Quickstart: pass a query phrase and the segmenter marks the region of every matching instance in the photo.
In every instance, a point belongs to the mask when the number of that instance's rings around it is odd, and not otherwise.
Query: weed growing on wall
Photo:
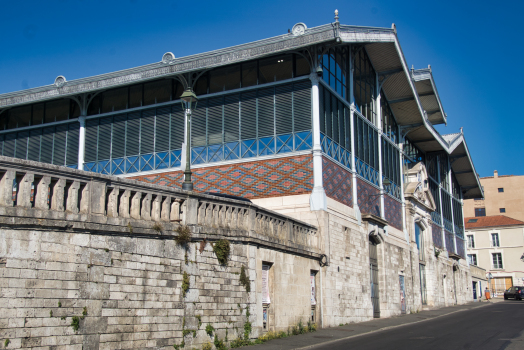
[[[203,350],[212,350],[212,344],[209,342],[207,342],[203,344],[202,349]]]
[[[227,265],[229,257],[230,251],[230,243],[228,240],[224,239],[220,239],[213,245],[213,249],[218,260],[221,265]]]
[[[163,231],[163,227],[159,222],[155,223],[152,227],[152,229],[158,233],[159,233]]]
[[[213,337],[214,327],[212,325],[208,324],[206,327],[206,333],[211,337]]]
[[[178,234],[174,237],[174,239],[178,245],[184,245],[190,242],[191,240],[191,231],[189,227],[185,225],[184,226],[180,226],[174,231]]]
[[[77,332],[80,326],[80,318],[77,316],[73,316],[72,319],[71,326],[75,332]]]
[[[132,227],[130,222],[129,221],[127,225],[129,233],[132,234],[133,232],[133,227]]]
[[[244,287],[249,294],[250,291],[250,283],[249,279],[246,275],[245,268],[243,264],[241,267],[240,276],[239,278],[240,282]]]
[[[186,271],[185,273],[184,271],[183,275],[182,288],[182,293],[184,298],[185,298],[186,294],[190,287],[190,281],[189,276]]]
[[[198,328],[200,328],[202,324],[201,317],[201,315],[196,315],[196,317],[198,320]]]
[[[8,337],[7,339],[5,339],[4,343],[4,347],[7,348],[10,343],[10,341]]]

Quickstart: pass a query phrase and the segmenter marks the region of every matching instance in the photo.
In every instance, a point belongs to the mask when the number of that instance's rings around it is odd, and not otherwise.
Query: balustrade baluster
[[[79,203],[78,201],[79,197],[78,192],[80,188],[80,184],[78,181],[74,181],[69,187],[67,197],[66,206],[66,210],[69,212],[76,214],[79,212]]]
[[[125,190],[121,195],[120,193],[120,197],[119,212],[118,210],[119,217],[126,218],[130,218],[130,199],[131,191],[129,190]]]
[[[141,200],[142,196],[142,192],[136,192],[133,196],[131,200],[131,204],[130,215],[131,218],[139,220],[140,218],[141,206],[142,202]]]
[[[146,193],[146,194],[142,199],[141,209],[141,213],[140,218],[147,221],[151,220],[151,204],[152,194],[150,193]]]
[[[18,191],[17,195],[16,206],[20,207],[31,208],[32,205],[31,200],[31,186],[34,180],[34,174],[30,173],[26,173],[20,181],[18,187]]]
[[[161,219],[161,210],[162,196],[160,195],[155,195],[155,198],[152,204],[151,216],[151,220],[156,221],[160,221]]]

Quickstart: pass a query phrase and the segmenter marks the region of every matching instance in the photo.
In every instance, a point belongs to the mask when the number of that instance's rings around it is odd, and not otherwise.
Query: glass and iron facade
[[[436,209],[431,215],[434,224],[443,229],[447,250],[458,251],[461,243],[455,243],[455,236],[463,239],[461,188],[450,166],[448,153],[424,153],[406,136],[401,136],[399,124],[364,44],[332,44],[315,48],[316,57],[309,52],[298,50],[192,72],[181,77],[175,73],[171,77],[130,84],[86,94],[83,101],[74,96],[19,106],[0,110],[0,155],[78,168],[80,129],[85,127],[85,150],[81,166],[84,170],[113,175],[137,175],[148,172],[177,171],[182,165],[182,146],[185,141],[185,119],[179,99],[186,85],[190,84],[200,99],[191,119],[191,164],[195,167],[252,159],[311,153],[314,133],[312,92],[315,81],[310,75],[319,73],[318,100],[320,144],[323,155],[376,191],[402,207],[405,170],[419,162],[424,162],[429,174],[428,187],[435,199]],[[80,124],[80,118],[85,118],[85,126]],[[386,178],[391,185],[382,186]]]

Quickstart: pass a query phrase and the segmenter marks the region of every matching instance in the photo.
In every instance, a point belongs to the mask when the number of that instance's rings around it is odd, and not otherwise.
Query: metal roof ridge
[[[300,38],[300,36],[295,36],[289,33],[279,35],[250,42],[219,49],[176,58],[169,65],[160,61],[130,68],[99,74],[67,81],[66,84],[70,86],[84,83],[88,83],[130,74],[143,72],[149,69],[164,68],[174,64],[181,64],[207,58],[218,55],[230,53],[241,50],[250,49],[260,46],[274,43],[294,38]],[[56,88],[55,83],[47,85],[0,94],[0,99],[15,97],[45,91]],[[392,28],[358,26],[350,25],[341,25],[341,29],[354,29],[358,31],[378,30],[385,32],[393,32]],[[318,33],[333,29],[332,23],[328,23],[322,25],[306,29],[304,35],[309,35]]]

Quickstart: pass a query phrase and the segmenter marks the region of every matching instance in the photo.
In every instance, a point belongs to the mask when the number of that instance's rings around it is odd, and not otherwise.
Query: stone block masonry
[[[212,340],[205,331],[206,325],[213,325],[214,335],[230,341],[244,334],[244,324],[249,321],[253,326],[249,338],[257,337],[262,330],[261,301],[255,288],[261,275],[256,262],[270,257],[257,257],[258,250],[279,251],[275,263],[290,261],[307,278],[308,266],[318,265],[320,253],[317,229],[310,225],[246,202],[183,191],[171,188],[39,163],[0,157],[0,293],[2,300],[0,307],[1,338],[10,340],[9,348],[96,349],[172,349],[173,345],[198,346]],[[230,241],[229,261],[225,267],[219,263],[212,245],[221,239]],[[174,240],[179,228],[186,228],[192,233],[188,244],[177,245]],[[282,327],[291,326],[287,323],[305,316],[305,311],[289,309],[286,313]],[[280,294],[297,296],[294,283],[276,290],[275,300]],[[253,289],[249,293],[240,282],[240,272],[243,265]],[[302,300],[309,300],[310,291],[303,287],[297,295]],[[305,278],[302,287],[310,280]]]
[[[205,332],[205,326],[211,323],[222,339],[227,328],[230,340],[243,333],[243,325],[246,321],[245,310],[250,303],[248,294],[239,281],[240,266],[247,266],[247,245],[234,245],[228,266],[220,266],[209,242],[202,250],[200,242],[191,243],[186,248],[176,245],[173,239],[168,240],[85,233],[57,232],[39,229],[16,230],[3,228],[0,232],[0,254],[4,263],[0,270],[0,292],[3,301],[0,307],[0,325],[3,339],[10,338],[9,348],[29,348],[53,346],[58,349],[170,348],[184,339],[186,344],[193,345],[211,340]],[[189,275],[189,290],[184,298],[182,288],[184,271]],[[71,326],[73,316],[79,317],[79,328],[76,332]],[[184,330],[188,330],[187,335],[183,337]]]

